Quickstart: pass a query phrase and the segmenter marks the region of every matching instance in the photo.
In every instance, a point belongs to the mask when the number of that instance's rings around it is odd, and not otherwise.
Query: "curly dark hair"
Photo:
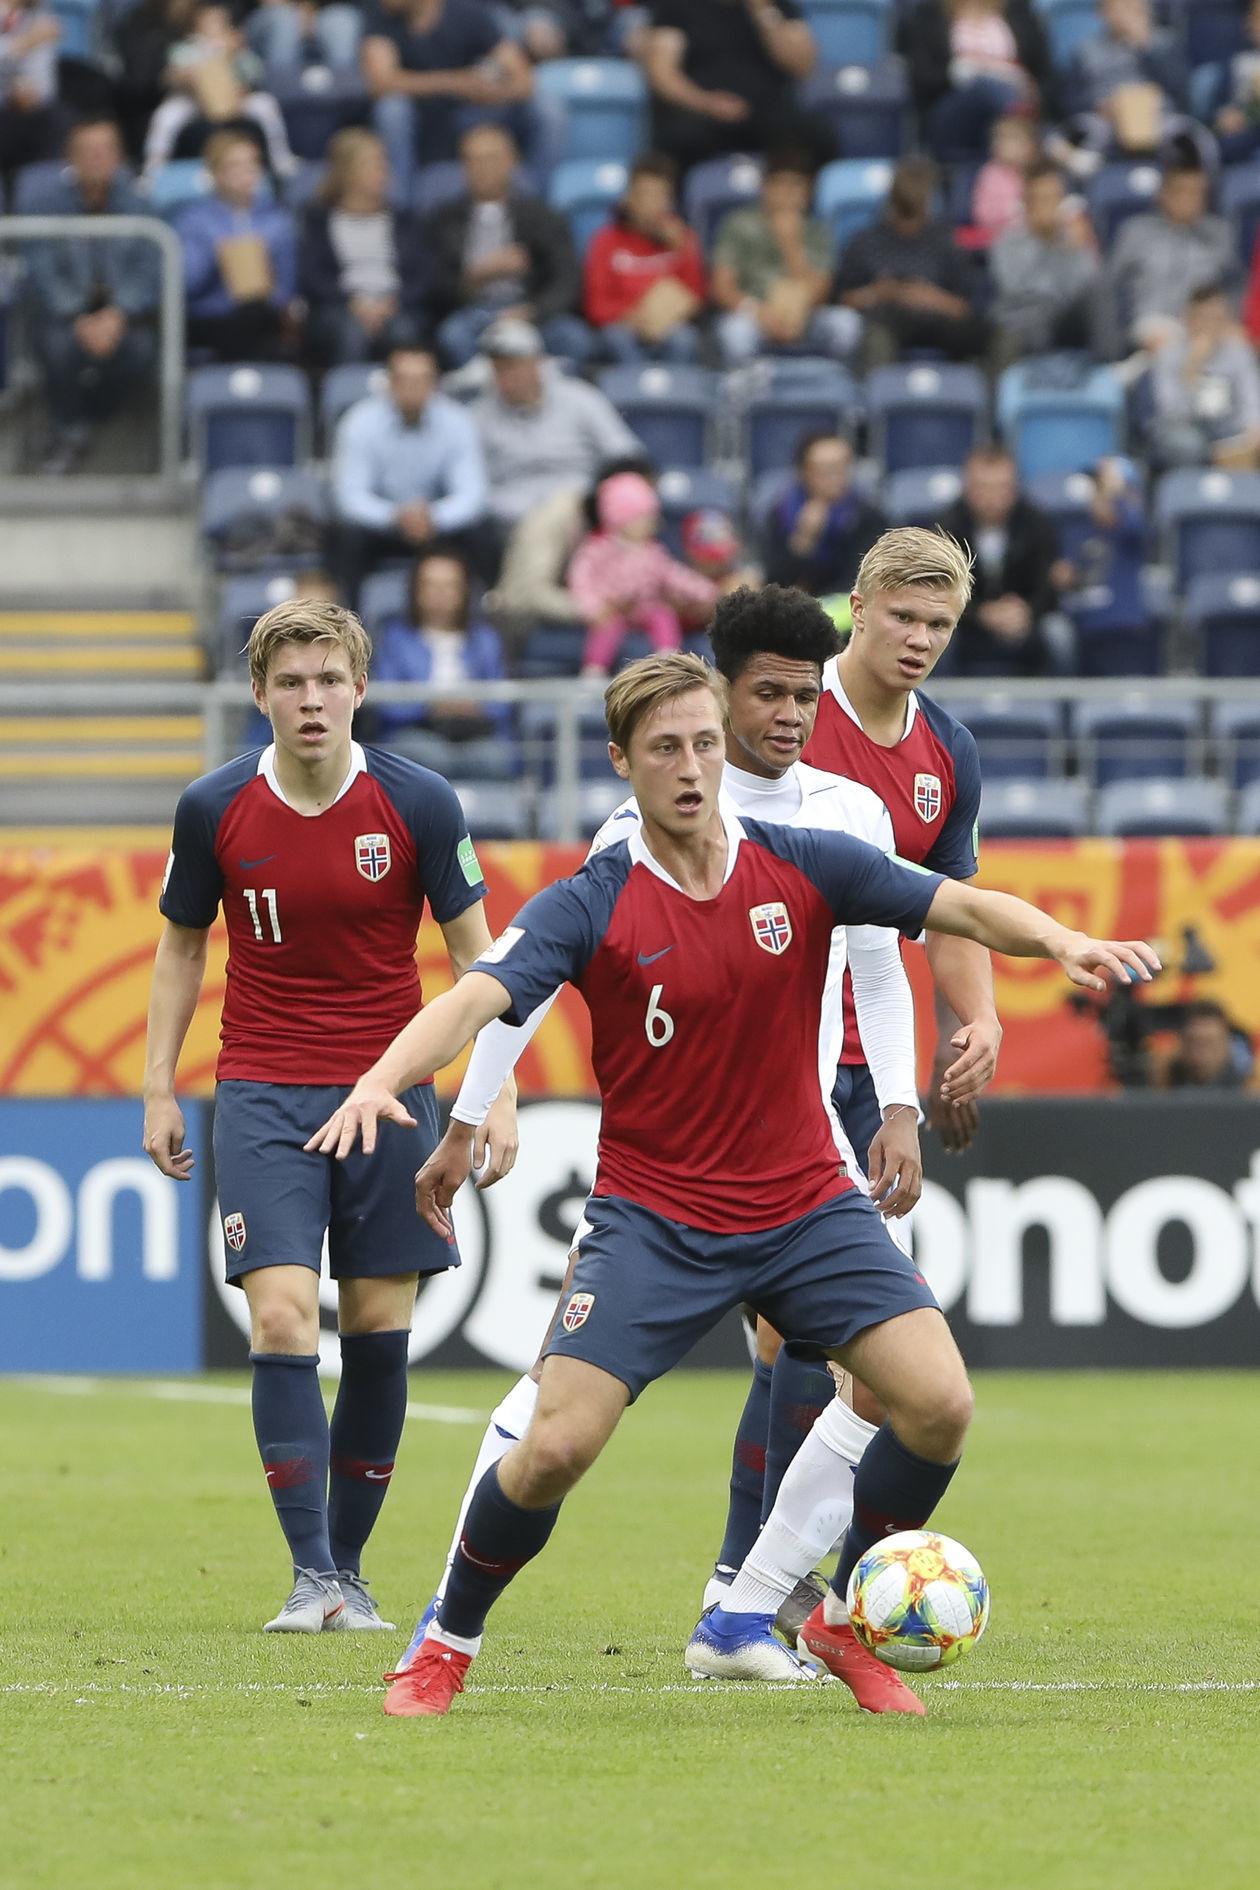
[[[762,653],[823,665],[841,646],[834,622],[815,598],[800,590],[771,583],[758,590],[744,586],[720,599],[708,630],[717,669],[732,683],[755,654]]]

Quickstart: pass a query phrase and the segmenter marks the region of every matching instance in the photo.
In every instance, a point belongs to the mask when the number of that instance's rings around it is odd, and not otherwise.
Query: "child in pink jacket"
[[[654,650],[678,650],[683,638],[678,608],[707,613],[718,597],[716,585],[677,561],[655,540],[660,521],[660,502],[648,481],[635,472],[611,475],[598,488],[597,507],[600,529],[586,537],[575,552],[569,568],[568,587],[581,618],[589,625],[581,666],[583,675],[609,675],[627,631],[635,627],[646,633]]]

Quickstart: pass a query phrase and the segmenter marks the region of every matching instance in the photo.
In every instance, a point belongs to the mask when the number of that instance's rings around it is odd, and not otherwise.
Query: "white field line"
[[[62,1395],[84,1397],[110,1391],[159,1401],[239,1406],[250,1406],[251,1394],[248,1388],[183,1381],[162,1381],[140,1382],[35,1374],[13,1376],[12,1381],[27,1388]],[[409,1401],[405,1411],[408,1420],[453,1425],[485,1425],[488,1413],[470,1408]]]
[[[189,1697],[210,1694],[291,1694],[300,1697],[382,1693],[380,1686],[349,1682],[278,1682],[110,1684],[69,1680],[60,1682],[13,1683],[0,1685],[0,1695],[76,1695],[76,1704],[93,1697],[125,1695]],[[1148,1683],[1121,1681],[1072,1681],[1046,1683],[1018,1680],[949,1680],[933,1682],[927,1692],[992,1692],[1052,1694],[1086,1693],[1183,1695],[1188,1694],[1244,1694],[1260,1691],[1260,1681],[1224,1682],[1212,1680],[1186,1682]],[[796,1687],[756,1683],[675,1683],[653,1688],[593,1682],[587,1684],[471,1685],[464,1690],[469,1694],[502,1695],[587,1694],[680,1695],[709,1699],[759,1692],[796,1692]]]

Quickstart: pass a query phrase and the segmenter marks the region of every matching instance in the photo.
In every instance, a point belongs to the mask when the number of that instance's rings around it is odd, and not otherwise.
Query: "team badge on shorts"
[[[749,908],[749,916],[755,940],[759,947],[772,955],[780,955],[790,945],[793,935],[791,922],[786,906],[780,901]]]
[[[934,774],[917,773],[914,782],[914,803],[916,811],[924,821],[930,823],[939,817],[942,807],[942,790],[940,778]]]
[[[243,1215],[239,1213],[231,1213],[224,1217],[223,1223],[225,1239],[234,1252],[239,1252],[243,1249],[246,1239],[246,1227]]]
[[[389,835],[377,833],[355,836],[355,860],[358,873],[371,882],[380,881],[391,869],[392,859]]]
[[[595,1295],[587,1292],[576,1292],[570,1296],[562,1316],[562,1324],[565,1331],[576,1332],[586,1321],[594,1305]]]

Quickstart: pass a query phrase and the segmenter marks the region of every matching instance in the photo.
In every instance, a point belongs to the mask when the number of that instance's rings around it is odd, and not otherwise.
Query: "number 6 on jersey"
[[[651,991],[645,1018],[645,1031],[649,1044],[655,1047],[663,1047],[671,1041],[675,1030],[674,1018],[658,1004],[663,991],[663,984],[656,984]]]

